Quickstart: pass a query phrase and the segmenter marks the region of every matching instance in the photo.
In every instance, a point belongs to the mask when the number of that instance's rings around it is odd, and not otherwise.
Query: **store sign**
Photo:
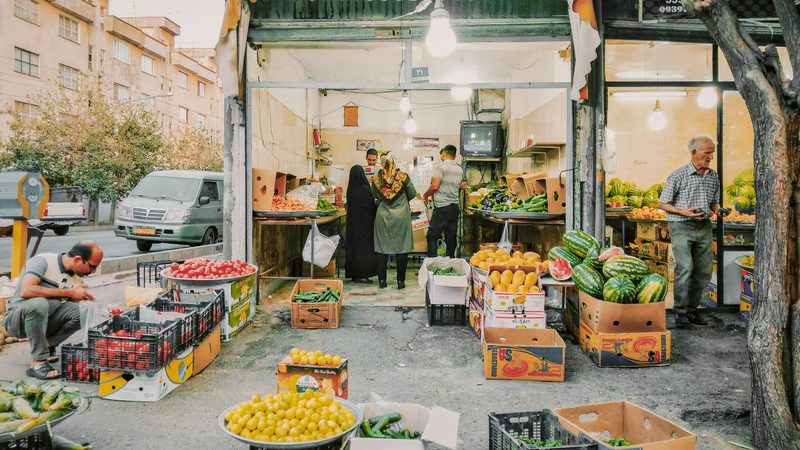
[[[429,82],[429,69],[426,65],[425,67],[412,67],[411,82]]]
[[[681,0],[639,0],[639,17],[641,22],[656,21],[661,21],[693,19],[694,15],[686,10],[683,6]],[[729,4],[733,12],[740,18],[760,19],[775,18],[776,14],[775,8],[772,0],[730,0]],[[798,4],[797,0],[794,4]]]

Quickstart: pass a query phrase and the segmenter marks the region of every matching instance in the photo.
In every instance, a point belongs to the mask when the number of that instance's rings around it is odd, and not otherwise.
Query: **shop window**
[[[729,65],[723,53],[720,51],[718,55],[719,61],[719,81],[733,81],[733,76]],[[777,47],[779,57],[785,76],[789,79],[793,78],[792,68],[791,63],[787,49],[784,47]]]
[[[76,69],[59,63],[59,85],[66,88],[73,90],[78,90],[79,76],[80,72]]]
[[[606,80],[610,82],[617,81],[709,81],[713,80],[712,59],[712,45],[706,44],[693,44],[670,42],[648,41],[607,40],[605,50],[605,62]]]
[[[130,51],[128,45],[118,40],[115,39],[113,49],[113,57],[118,60],[127,64],[131,63],[130,62]]]
[[[31,0],[14,0],[14,15],[19,18],[34,24],[38,24],[38,2]]]
[[[24,74],[35,77],[39,77],[39,55],[20,48],[15,48],[15,72]]]
[[[78,22],[70,18],[63,15],[59,15],[59,36],[74,42],[79,43],[79,26]]]
[[[146,55],[142,55],[141,60],[141,71],[150,75],[154,75],[154,59]]]
[[[754,192],[749,173],[754,168],[754,133],[749,113],[743,98],[737,91],[725,91],[722,96],[723,102],[723,140],[722,145],[723,171],[721,183],[722,187],[722,205],[750,215],[754,208]]]

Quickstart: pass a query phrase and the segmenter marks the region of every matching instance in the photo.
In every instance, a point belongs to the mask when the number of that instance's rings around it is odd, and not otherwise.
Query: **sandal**
[[[26,375],[30,377],[36,378],[40,380],[48,380],[60,378],[60,371],[52,366],[49,362],[46,361],[41,363],[34,367],[28,368],[26,371]],[[52,372],[55,372],[55,375],[48,375]]]

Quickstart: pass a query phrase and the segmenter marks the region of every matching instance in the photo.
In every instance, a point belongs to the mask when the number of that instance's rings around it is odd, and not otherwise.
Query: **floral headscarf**
[[[396,160],[393,154],[387,153],[381,157],[382,168],[373,179],[373,184],[382,197],[391,201],[401,192],[408,177],[409,176],[397,167]]]

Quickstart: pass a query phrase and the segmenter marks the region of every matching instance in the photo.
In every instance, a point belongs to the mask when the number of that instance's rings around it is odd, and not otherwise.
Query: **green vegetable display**
[[[742,172],[735,177],[732,184],[724,188],[729,202],[734,203],[737,211],[742,212],[746,212],[751,211],[756,205],[754,182],[754,174],[752,168]]]
[[[535,439],[524,437],[515,438],[520,442],[533,446],[537,448],[545,448],[558,447],[563,445],[561,440],[555,439],[551,439],[545,440]]]
[[[609,439],[604,442],[606,443],[613,447],[617,447],[634,445],[635,444],[631,442],[626,440],[622,437],[618,437],[610,439]]]
[[[460,276],[464,274],[457,273],[452,267],[447,267],[449,268],[436,268],[433,272],[434,275],[445,276]]]
[[[392,413],[382,416],[377,416],[363,421],[361,425],[361,430],[362,436],[377,439],[420,439],[420,433],[416,432],[412,432],[406,428],[402,428],[397,424],[403,417],[398,413]]]
[[[324,211],[336,209],[336,207],[327,200],[324,198],[320,196],[318,199],[317,208],[317,210],[322,211]]]
[[[339,299],[341,294],[338,292],[327,287],[325,290],[321,292],[313,291],[299,292],[294,296],[293,301],[300,303],[314,303],[337,302]]]

